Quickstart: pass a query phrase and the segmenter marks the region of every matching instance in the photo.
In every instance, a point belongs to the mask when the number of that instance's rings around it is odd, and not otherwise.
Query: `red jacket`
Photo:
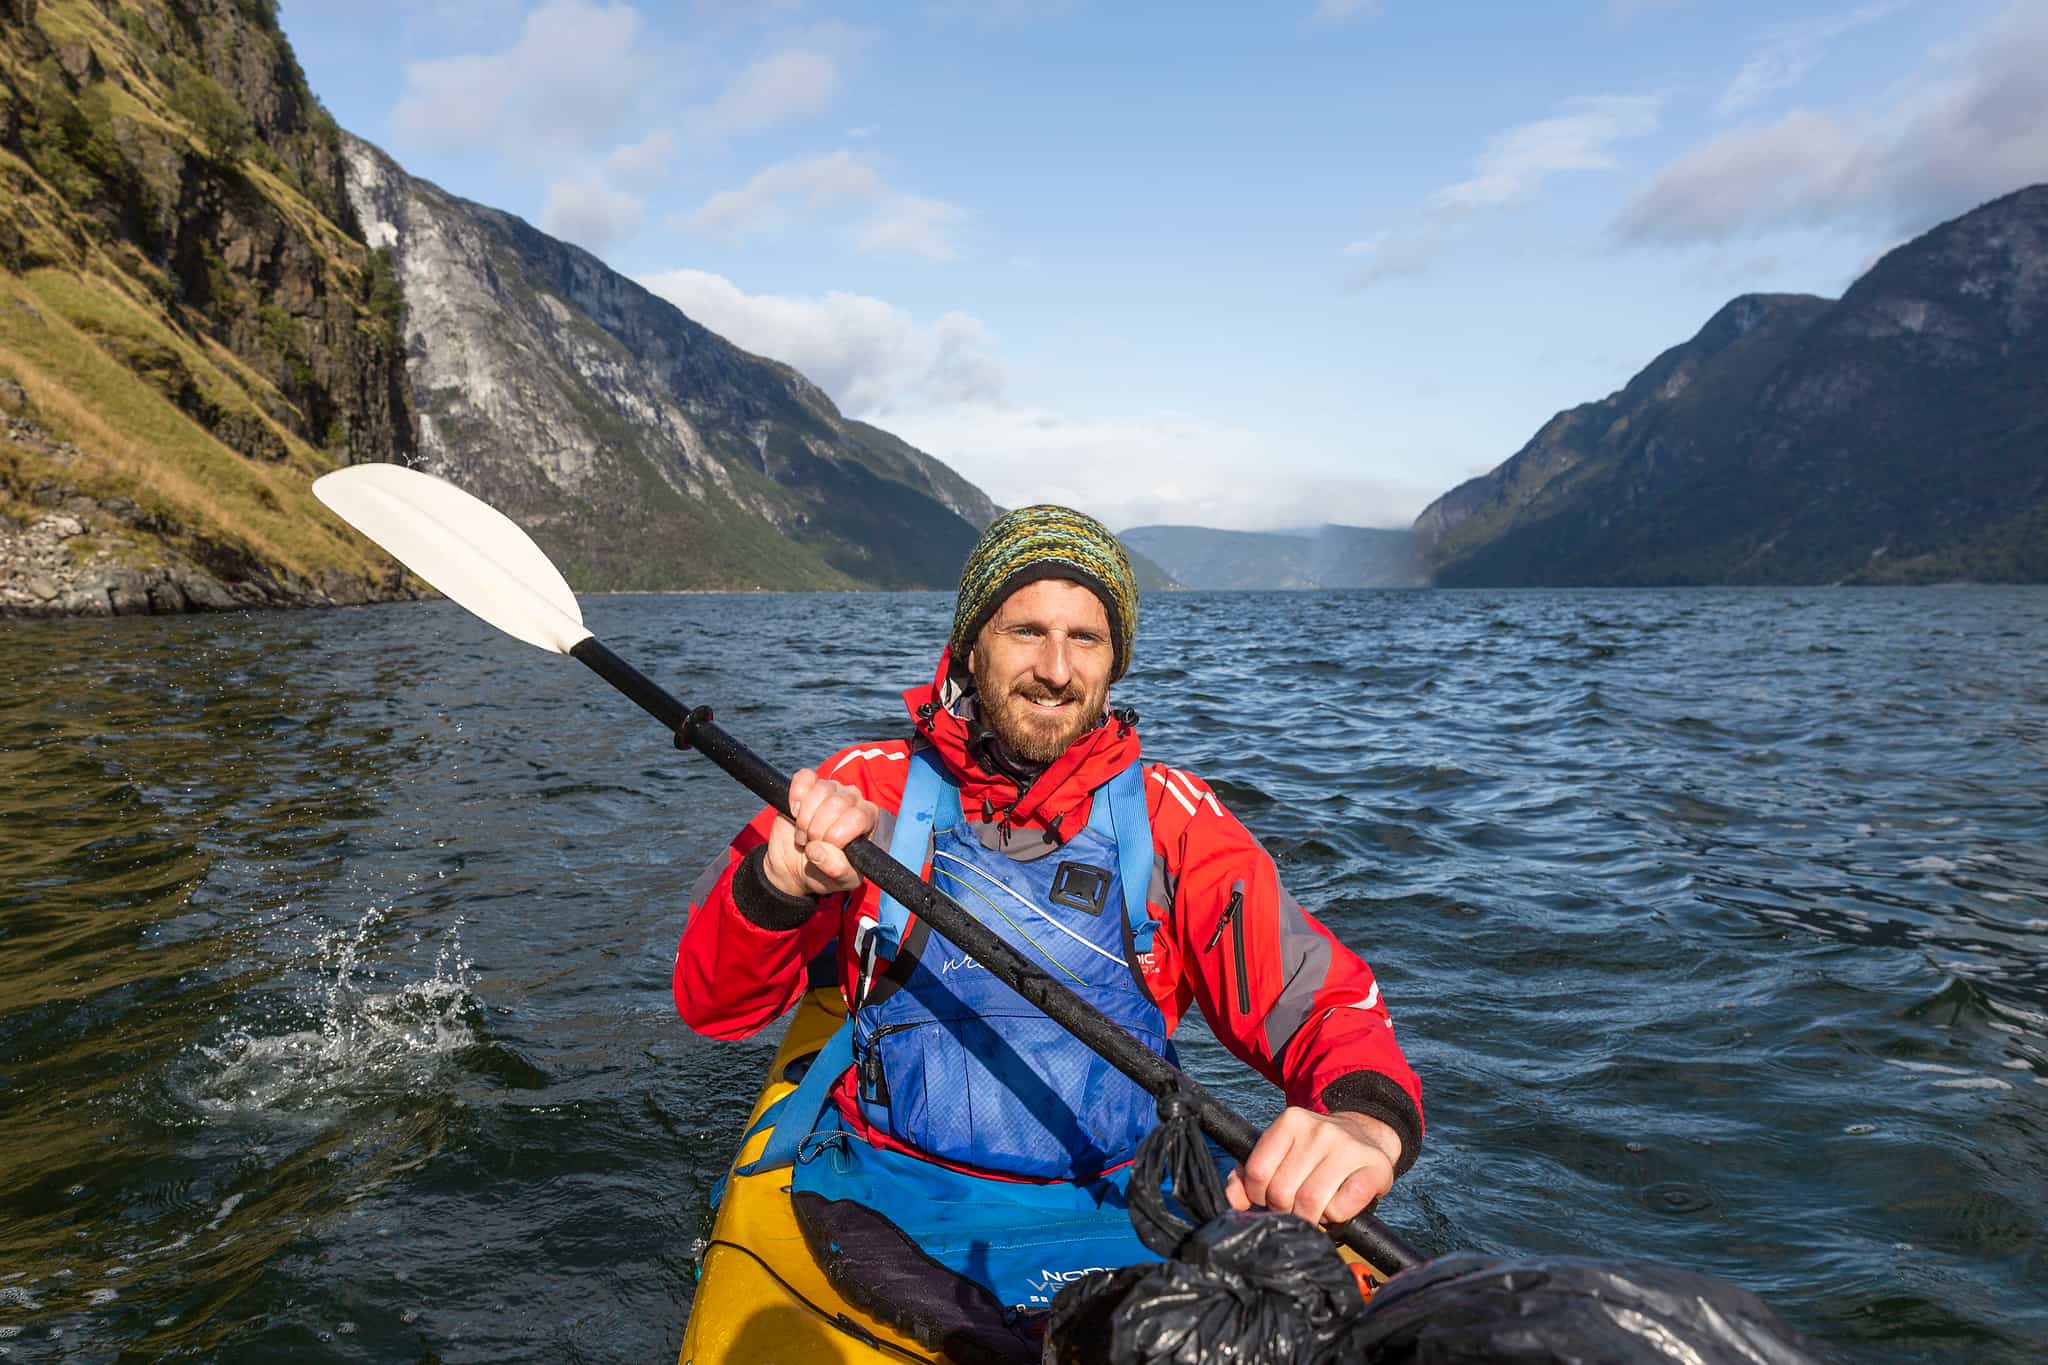
[[[1284,1090],[1290,1105],[1360,1111],[1388,1122],[1403,1138],[1402,1170],[1417,1154],[1422,1134],[1419,1081],[1402,1055],[1371,969],[1285,892],[1270,856],[1199,778],[1155,762],[1145,767],[1155,858],[1148,910],[1162,927],[1138,965],[1172,1031],[1193,1002],[1226,1048]],[[806,988],[806,965],[838,939],[838,979],[850,998],[860,966],[852,950],[860,917],[877,913],[877,887],[823,898],[797,928],[768,928],[750,918],[733,897],[734,874],[747,854],[765,841],[775,813],[765,809],[745,826],[699,882],[674,965],[673,990],[678,1011],[693,1030],[717,1038],[749,1037],[789,1010]],[[1081,737],[1021,794],[1012,778],[983,770],[967,753],[967,724],[939,703],[950,660],[943,656],[933,683],[904,693],[914,722],[958,782],[969,821],[1000,821],[1025,838],[1053,826],[1077,832],[1087,821],[1092,791],[1139,756],[1140,741],[1132,727],[1114,719]],[[818,766],[820,776],[857,787],[887,813],[901,805],[910,742],[897,739],[843,749]],[[1234,889],[1242,892],[1237,922],[1224,920]]]

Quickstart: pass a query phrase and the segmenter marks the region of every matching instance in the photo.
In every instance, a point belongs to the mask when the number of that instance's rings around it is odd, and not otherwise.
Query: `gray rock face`
[[[406,296],[409,371],[420,422],[421,463],[509,512],[584,588],[950,586],[978,530],[996,511],[984,495],[940,463],[886,434],[847,419],[794,369],[741,351],[581,250],[554,240],[510,215],[456,198],[409,175],[369,144],[350,138],[344,144],[349,195],[369,243],[391,249]]]
[[[1504,465],[1447,493],[1419,516],[1413,530],[1439,585],[1795,583],[2048,579],[2048,240],[2048,186],[2035,186],[1988,204],[1889,253],[1835,302],[1804,296],[1745,296],[1726,306],[1695,338],[1661,356],[1616,395],[1559,414]]]

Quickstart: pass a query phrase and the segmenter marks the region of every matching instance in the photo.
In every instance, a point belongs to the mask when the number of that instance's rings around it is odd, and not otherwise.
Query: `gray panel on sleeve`
[[[729,850],[721,850],[699,876],[690,891],[690,905],[694,907],[703,904],[719,878],[732,863]]]
[[[1265,1020],[1265,1036],[1270,1056],[1278,1059],[1311,1013],[1316,992],[1330,976],[1331,954],[1329,942],[1314,930],[1297,900],[1282,886],[1278,888],[1278,929],[1285,984]]]

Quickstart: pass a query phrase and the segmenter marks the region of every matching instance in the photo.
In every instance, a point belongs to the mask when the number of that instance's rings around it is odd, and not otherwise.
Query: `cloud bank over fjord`
[[[1008,382],[986,325],[965,312],[949,312],[927,323],[885,300],[838,290],[814,298],[747,293],[724,276],[688,268],[642,276],[638,282],[678,307],[690,318],[747,350],[794,366],[852,416],[883,418],[904,408],[939,408],[962,403],[1001,401]]]
[[[780,161],[763,169],[741,186],[713,194],[693,212],[675,219],[671,226],[732,242],[832,216],[849,219],[845,232],[856,249],[866,254],[895,255],[942,262],[956,259],[960,253],[952,232],[967,216],[964,209],[936,198],[907,192],[889,183],[869,158],[844,147],[826,155]]]
[[[1583,97],[1565,102],[1548,116],[1503,130],[1488,141],[1467,177],[1435,190],[1412,217],[1344,247],[1344,253],[1359,260],[1345,281],[1351,289],[1364,289],[1389,278],[1423,273],[1464,226],[1486,214],[1532,201],[1553,178],[1575,172],[1612,172],[1620,167],[1616,144],[1657,131],[1665,97],[1631,94]]]
[[[748,293],[722,275],[682,268],[641,277],[639,282],[698,322],[750,351],[790,364],[825,391],[850,416],[875,422],[946,462],[1006,506],[1046,500],[1070,502],[1119,527],[1159,521],[1191,522],[1229,529],[1264,529],[1334,521],[1385,526],[1406,524],[1440,490],[1356,477],[1340,470],[1276,476],[1271,473],[1271,440],[1246,429],[1170,415],[1079,419],[1010,400],[1010,381],[991,331],[973,315],[953,311],[927,321],[881,299],[838,291],[811,298]]]
[[[2027,184],[2048,180],[2048,7],[2019,2],[1968,36],[1933,51],[1898,93],[1865,107],[1820,111],[1798,108],[1768,124],[1719,135],[1673,161],[1628,203],[1615,226],[1622,241],[1647,244],[1693,245],[1786,229],[1837,229],[1884,237],[1911,234]]]

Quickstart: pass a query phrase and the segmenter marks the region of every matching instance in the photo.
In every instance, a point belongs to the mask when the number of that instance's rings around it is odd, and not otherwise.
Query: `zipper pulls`
[[[1215,950],[1225,930],[1242,911],[1243,897],[1241,890],[1233,890],[1231,897],[1211,936],[1204,948],[1205,952]]]

